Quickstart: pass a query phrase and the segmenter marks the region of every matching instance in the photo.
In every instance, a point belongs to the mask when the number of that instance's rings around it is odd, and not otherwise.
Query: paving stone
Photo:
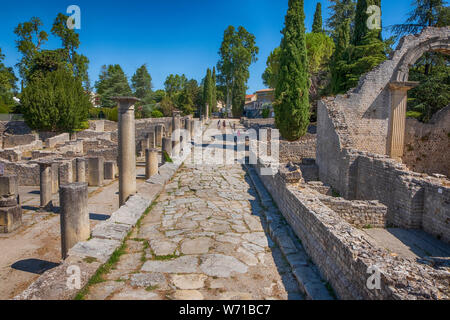
[[[152,287],[156,286],[159,289],[164,289],[168,288],[167,281],[163,273],[153,272],[151,273],[144,273],[132,274],[130,277],[130,285],[134,287],[141,287],[145,288]]]
[[[244,220],[246,224],[247,224],[251,231],[255,232],[260,231],[264,231],[260,220],[259,218],[254,216],[248,215],[244,215]]]
[[[196,290],[177,290],[172,296],[173,299],[176,300],[203,300],[204,298],[201,292],[200,292]]]
[[[175,252],[177,248],[177,244],[171,241],[164,241],[159,239],[157,240],[153,240],[149,242],[150,246],[151,249],[156,256],[166,256],[171,255]]]
[[[248,267],[237,259],[233,257],[219,254],[211,254],[209,255],[205,255],[201,257],[201,261],[200,269],[206,274],[210,276],[223,277],[223,278],[230,277],[234,273],[245,273],[248,271]]]
[[[259,261],[257,257],[249,251],[241,247],[240,246],[237,250],[236,257],[247,265],[250,266],[255,266],[257,265]]]
[[[87,297],[88,300],[106,300],[109,296],[118,291],[122,289],[125,285],[123,282],[112,281],[108,281],[106,282],[100,283],[93,286],[89,289],[89,293]]]
[[[198,258],[195,256],[184,256],[179,258],[171,260],[165,261],[146,261],[141,270],[141,271],[146,272],[153,272],[174,273],[183,273],[187,274],[194,273],[199,273],[198,262]]]
[[[159,295],[157,293],[153,292],[146,291],[145,289],[123,289],[122,292],[116,294],[110,299],[113,300],[159,300],[161,299]]]
[[[173,275],[172,278],[172,282],[178,289],[187,290],[191,290],[200,289],[204,287],[207,276],[199,274],[193,274],[191,275]]]
[[[209,250],[212,245],[212,239],[204,237],[200,238],[194,239],[189,239],[182,242],[181,245],[181,252],[184,254],[201,254],[208,253]]]
[[[244,239],[251,243],[252,243],[264,248],[269,246],[267,238],[267,235],[263,232],[258,232],[254,233],[245,234],[241,237]]]
[[[131,254],[125,254],[121,256],[119,262],[115,265],[115,269],[120,270],[127,270],[132,271],[137,270],[141,267],[142,263],[141,259],[142,255],[141,253],[133,253]]]

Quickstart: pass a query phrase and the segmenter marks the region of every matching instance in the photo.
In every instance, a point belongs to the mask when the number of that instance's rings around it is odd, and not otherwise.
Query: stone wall
[[[318,200],[316,192],[310,192],[306,189],[299,190],[296,185],[287,185],[278,173],[274,176],[266,175],[260,175],[261,179],[277,204],[280,210],[301,241],[308,254],[319,269],[323,277],[329,282],[340,299],[448,299],[450,286],[449,279],[445,271],[436,270],[426,265],[422,265],[390,254],[387,250],[373,245],[367,240],[365,233],[357,229],[343,219],[335,212]],[[375,266],[381,272],[381,290],[371,290],[367,288],[368,269]],[[260,162],[259,168],[268,166]]]
[[[450,242],[450,210],[447,198],[450,187],[450,181],[444,178],[430,177],[424,174],[415,173],[410,171],[403,165],[388,157],[350,149],[345,149],[340,152],[340,158],[334,162],[338,181],[331,179],[321,171],[321,180],[331,186],[347,199],[366,200],[378,200],[388,207],[387,220],[389,225],[405,228],[423,229],[446,242]],[[435,213],[431,218],[429,208],[433,208]],[[425,190],[435,190],[432,194]]]
[[[47,148],[53,148],[57,146],[59,144],[64,144],[69,141],[70,141],[70,137],[69,133],[63,133],[56,136],[49,138],[45,140],[45,144]]]
[[[333,125],[339,136],[341,148],[347,147],[379,154],[387,154],[389,122],[391,114],[391,93],[389,85],[393,81],[408,81],[409,67],[427,51],[450,51],[450,27],[444,28],[426,28],[420,34],[407,36],[402,39],[390,58],[371,71],[361,77],[358,86],[344,95],[322,99],[318,104],[318,108],[326,109],[330,117],[334,118]],[[322,131],[321,123],[324,122],[319,120],[318,133]],[[318,144],[321,144],[323,139],[319,138]],[[318,116],[323,116],[323,111]]]
[[[358,228],[386,228],[386,221],[387,207],[377,201],[351,201],[340,198],[336,198],[329,196],[324,196],[322,195],[318,197],[320,201],[335,212],[343,219],[352,225]]]
[[[406,121],[405,148],[405,152],[402,160],[410,169],[416,172],[420,172],[430,174],[443,174],[450,178],[450,105],[435,114],[429,123],[422,123],[409,117]]]
[[[0,136],[4,134],[4,133],[21,135],[30,134],[32,130],[28,127],[24,121],[0,121]]]
[[[0,163],[4,166],[6,175],[17,175],[17,178],[19,186],[40,186],[40,174],[39,165],[34,163],[18,163],[0,159]]]
[[[280,159],[280,163],[295,162],[300,162],[306,158],[311,159],[315,159],[316,155],[316,135],[310,134],[309,133],[300,139],[300,140],[292,142],[286,140],[280,139],[280,148],[279,153]]]
[[[4,149],[11,148],[22,145],[27,145],[32,143],[39,139],[38,135],[34,134],[27,134],[25,135],[4,135],[3,138],[3,146],[2,146]]]

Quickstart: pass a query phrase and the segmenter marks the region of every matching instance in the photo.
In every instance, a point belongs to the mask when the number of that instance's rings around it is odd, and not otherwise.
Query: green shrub
[[[21,98],[21,109],[26,122],[30,128],[37,130],[60,132],[67,131],[74,131],[82,127],[82,123],[88,119],[89,111],[91,104],[89,97],[84,91],[81,81],[73,76],[71,72],[63,67],[55,71],[47,73],[43,77],[33,78],[28,85],[23,91]]]
[[[419,120],[422,118],[422,113],[417,111],[407,111],[406,113],[406,117],[411,118],[413,118]]]
[[[164,117],[163,113],[160,111],[155,109],[155,111],[154,109],[151,113],[151,117],[154,118],[160,118]]]

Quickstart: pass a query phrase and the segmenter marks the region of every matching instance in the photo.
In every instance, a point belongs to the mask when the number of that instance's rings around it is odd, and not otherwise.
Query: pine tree
[[[312,32],[315,33],[322,33],[323,31],[322,12],[322,7],[320,2],[318,2],[316,8],[316,10],[314,16],[314,20],[312,28]]]
[[[332,3],[329,8],[331,15],[327,21],[327,25],[330,31],[332,37],[336,44],[338,40],[339,32],[342,28],[342,25],[348,21],[350,21],[350,35],[353,28],[353,23],[355,16],[355,0],[330,0]]]
[[[399,36],[407,34],[412,34],[420,32],[424,28],[434,26],[448,26],[450,22],[449,19],[449,8],[445,0],[414,0],[411,5],[414,9],[409,14],[409,16],[405,24],[399,24],[392,27],[393,32]]]
[[[138,68],[136,72],[131,79],[132,87],[134,90],[134,96],[138,98],[143,99],[149,96],[152,92],[152,78],[147,69],[147,68],[145,64]]]
[[[108,66],[103,66],[98,80],[95,85],[95,87],[101,99],[101,103],[102,107],[106,107],[113,108],[118,104],[112,98],[118,96],[128,96],[132,95],[132,92],[128,82],[128,80],[120,65],[110,65]]]
[[[285,20],[285,27],[282,33],[280,67],[280,73],[275,92],[276,97],[275,110],[275,118],[277,126],[282,136],[290,141],[296,140],[306,134],[309,123],[310,112],[309,99],[309,81],[305,29],[304,21],[305,17],[303,0],[289,0],[288,11]]]

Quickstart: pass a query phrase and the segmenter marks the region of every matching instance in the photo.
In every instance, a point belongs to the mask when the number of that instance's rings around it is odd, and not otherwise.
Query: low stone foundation
[[[321,202],[316,192],[306,188],[301,190],[295,185],[287,185],[278,173],[272,176],[260,175],[262,181],[272,196],[284,216],[300,239],[309,256],[318,267],[323,277],[329,282],[340,299],[450,299],[450,279],[447,272],[413,262],[397,256],[393,256],[386,250],[369,243],[364,232],[356,228],[340,217],[340,215]],[[370,267],[380,271],[381,281],[380,289],[369,289],[367,285]],[[260,159],[258,166],[258,172],[263,168],[270,168],[269,164],[265,163]]]

